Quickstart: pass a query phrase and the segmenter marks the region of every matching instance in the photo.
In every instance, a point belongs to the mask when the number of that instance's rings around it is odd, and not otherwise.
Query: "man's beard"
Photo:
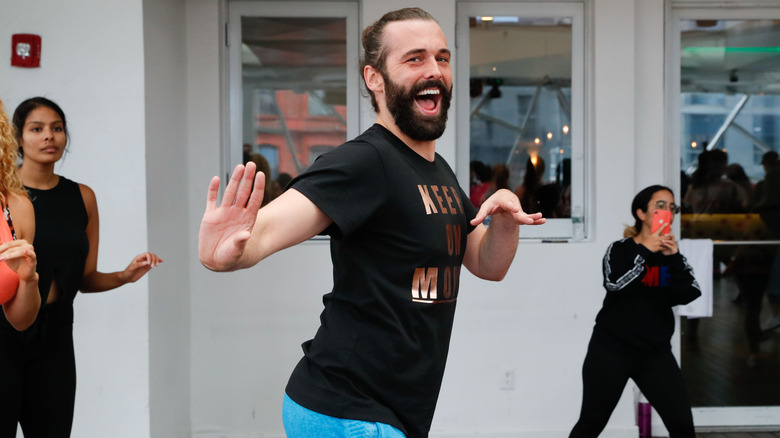
[[[412,139],[419,141],[430,141],[438,139],[443,133],[446,127],[447,113],[451,99],[451,89],[448,89],[442,81],[427,81],[419,83],[407,90],[396,84],[384,74],[385,90],[387,107],[396,124],[403,133]],[[415,98],[420,91],[432,87],[439,88],[441,95],[439,106],[439,114],[432,116],[427,116],[415,112],[416,103]]]

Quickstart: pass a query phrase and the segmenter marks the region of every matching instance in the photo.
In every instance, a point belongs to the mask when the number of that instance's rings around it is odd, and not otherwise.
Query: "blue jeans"
[[[403,438],[407,437],[399,429],[383,423],[336,418],[318,413],[305,408],[295,402],[285,394],[283,404],[283,423],[288,438],[385,438]]]

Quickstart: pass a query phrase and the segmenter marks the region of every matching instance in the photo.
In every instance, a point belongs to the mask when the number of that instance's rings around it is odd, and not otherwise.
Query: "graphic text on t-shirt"
[[[450,302],[456,300],[459,287],[459,279],[461,267],[459,263],[454,266],[432,267],[416,267],[412,277],[411,297],[413,302],[430,303],[437,303]],[[464,212],[458,189],[454,187],[433,185],[417,185],[426,215],[440,214],[458,216],[462,216]],[[460,256],[462,251],[463,230],[461,224],[448,223],[443,230],[447,244],[448,256]],[[443,286],[441,292],[439,288],[440,277]]]

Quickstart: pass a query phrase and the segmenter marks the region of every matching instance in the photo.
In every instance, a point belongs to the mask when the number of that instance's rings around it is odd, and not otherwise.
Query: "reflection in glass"
[[[715,240],[713,271],[696,275],[713,275],[713,318],[683,321],[682,365],[693,405],[697,407],[762,406],[780,405],[780,332],[772,327],[775,315],[780,315],[780,245],[780,160],[775,160],[780,138],[780,52],[780,22],[767,20],[686,20],[681,23],[681,133],[680,144],[682,204],[681,238],[702,238]]]
[[[571,18],[562,17],[528,18],[509,16],[481,17],[470,17],[470,122],[471,200],[477,206],[495,190],[505,188],[515,191],[521,199],[525,212],[541,211],[546,218],[570,218],[571,144],[570,129],[576,129],[571,120],[572,46]]]
[[[346,140],[346,18],[270,17],[242,17],[242,45],[243,142],[249,145],[249,154],[262,154],[271,167],[271,178],[295,176],[307,168],[316,157],[324,151],[339,145]]]

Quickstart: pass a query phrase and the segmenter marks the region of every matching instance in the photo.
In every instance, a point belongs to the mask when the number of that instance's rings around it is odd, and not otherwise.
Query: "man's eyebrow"
[[[419,48],[415,49],[412,49],[403,54],[402,57],[406,57],[411,55],[424,53],[427,52],[427,49]],[[443,48],[439,50],[437,54],[444,54],[451,55],[451,51],[447,48]]]

